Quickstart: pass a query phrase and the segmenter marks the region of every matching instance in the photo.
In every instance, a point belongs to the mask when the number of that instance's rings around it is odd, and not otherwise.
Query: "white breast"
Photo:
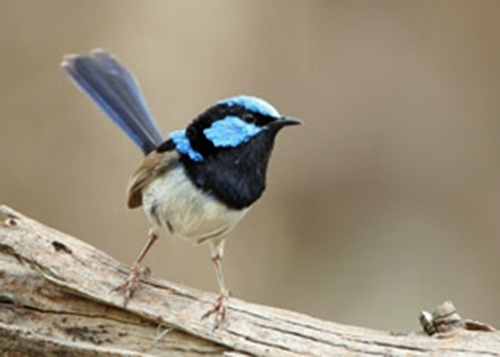
[[[176,167],[154,180],[143,192],[143,203],[146,214],[154,226],[162,226],[174,233],[186,238],[201,240],[208,240],[219,238],[226,233],[244,216],[248,209],[238,210],[229,208],[211,196],[204,193],[192,184],[185,174],[182,165],[177,165]]]

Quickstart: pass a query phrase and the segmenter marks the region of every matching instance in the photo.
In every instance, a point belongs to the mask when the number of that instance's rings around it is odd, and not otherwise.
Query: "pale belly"
[[[238,210],[228,208],[216,199],[207,195],[202,195],[200,190],[193,185],[185,176],[182,166],[178,166],[153,181],[143,192],[143,206],[149,219],[155,227],[164,227],[173,233],[182,237],[204,241],[204,240],[219,239],[233,227],[244,216],[248,209]]]

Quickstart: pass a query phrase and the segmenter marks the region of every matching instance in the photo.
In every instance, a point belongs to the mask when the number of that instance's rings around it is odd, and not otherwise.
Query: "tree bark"
[[[214,318],[200,319],[213,305],[216,295],[151,277],[143,279],[138,290],[128,303],[124,304],[123,294],[112,290],[126,278],[128,268],[101,251],[75,238],[45,226],[5,206],[0,206],[0,351],[12,356],[35,355],[89,355],[144,356],[151,355],[184,356],[218,355],[235,356],[486,356],[500,356],[500,334],[496,332],[472,331],[461,328],[431,336],[421,333],[394,333],[338,324],[313,318],[299,313],[249,303],[233,298],[229,300],[226,323],[215,329]]]

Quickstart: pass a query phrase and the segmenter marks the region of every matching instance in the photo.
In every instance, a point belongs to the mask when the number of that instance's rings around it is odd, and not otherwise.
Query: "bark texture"
[[[423,333],[394,333],[338,324],[313,318],[293,312],[245,302],[234,298],[230,298],[226,323],[219,328],[214,328],[214,318],[202,320],[201,316],[213,306],[215,295],[155,278],[144,279],[134,296],[125,306],[122,293],[112,291],[126,276],[128,268],[101,251],[75,238],[41,224],[5,206],[0,206],[0,352],[15,356],[32,355],[93,355],[142,356],[151,355],[184,356],[218,355],[241,356],[500,356],[500,336],[498,332],[470,331],[462,327],[430,336]]]

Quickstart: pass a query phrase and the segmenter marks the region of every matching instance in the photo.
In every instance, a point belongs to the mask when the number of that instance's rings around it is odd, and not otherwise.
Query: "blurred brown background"
[[[142,158],[139,151],[89,100],[76,90],[58,66],[64,54],[85,52],[97,47],[111,50],[136,74],[163,133],[184,127],[193,117],[218,99],[241,93],[258,95],[270,100],[282,113],[304,118],[305,125],[286,130],[279,136],[269,171],[268,191],[242,223],[230,234],[224,264],[227,281],[235,297],[299,311],[339,322],[396,330],[417,330],[417,312],[451,298],[462,314],[500,326],[500,1],[469,0],[429,1],[220,1],[26,1],[2,0],[0,8],[0,202],[91,243],[130,265],[144,242],[148,224],[143,212],[125,209],[125,190],[129,176]],[[168,238],[159,241],[146,261],[156,275],[199,288],[216,292],[216,282],[206,246],[193,249],[192,244]]]

